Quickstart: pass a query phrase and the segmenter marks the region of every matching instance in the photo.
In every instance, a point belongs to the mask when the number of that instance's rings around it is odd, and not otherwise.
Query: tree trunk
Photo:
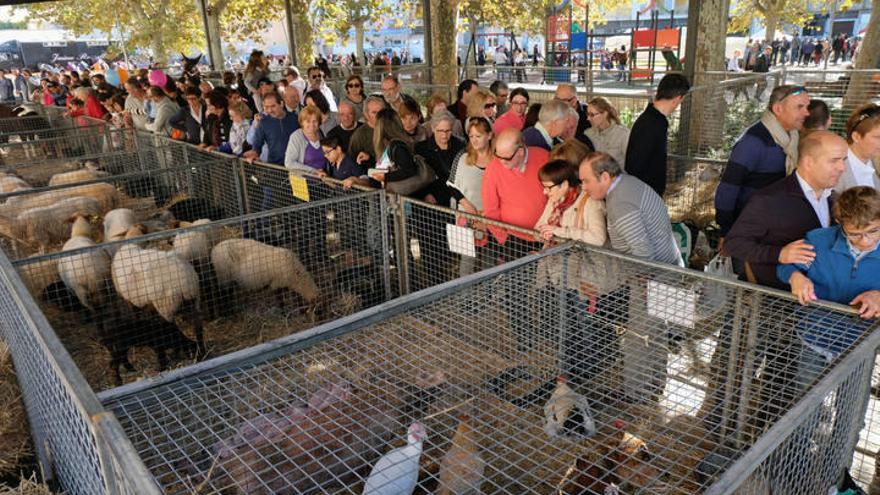
[[[458,0],[430,0],[430,10],[432,41],[431,39],[433,63],[432,68],[434,84],[446,85],[451,88],[457,86],[458,82],[457,57],[457,40]]]
[[[161,31],[161,29],[152,29],[150,37],[150,45],[153,56],[153,62],[163,67],[167,65],[168,57],[168,50],[165,45],[165,41]]]
[[[291,5],[293,16],[293,21],[296,40],[297,58],[301,72],[304,74],[307,67],[314,65],[314,28],[311,22],[309,12],[310,4],[310,0],[292,0]]]
[[[681,143],[686,154],[694,154],[704,156],[711,149],[721,147],[723,135],[723,126],[726,103],[724,99],[719,97],[718,83],[724,79],[724,74],[707,74],[707,71],[724,72],[726,35],[730,0],[704,0],[701,5],[697,22],[696,40],[694,57],[694,79],[691,84],[697,89],[691,93],[690,104],[682,108],[682,115],[688,117],[681,122],[689,124],[688,133],[680,132],[679,137],[687,136],[687,143]]]
[[[214,70],[222,71],[225,66],[222,47],[221,30],[220,17],[223,11],[217,6],[212,7],[209,3],[206,14],[207,24],[207,32],[209,40],[208,49],[208,54]]]
[[[355,34],[356,48],[355,54],[358,60],[363,64],[367,63],[363,58],[364,50],[364,46],[365,28],[364,30],[365,21],[359,20],[354,23]]]
[[[880,0],[873,0],[871,16],[868,25],[867,31],[863,40],[853,67],[857,70],[876,70],[880,61]],[[880,81],[872,80],[872,73],[860,72],[852,72],[852,77],[847,89],[843,102],[843,108],[850,111],[862,104],[870,101],[870,88],[875,88],[874,95],[878,94],[877,89],[880,85]]]
[[[765,36],[764,38],[768,44],[774,40],[777,28],[780,20],[781,8],[771,8],[765,15]]]

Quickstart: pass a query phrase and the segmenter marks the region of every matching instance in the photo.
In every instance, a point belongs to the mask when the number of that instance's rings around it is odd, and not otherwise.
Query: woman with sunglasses
[[[478,88],[475,93],[470,96],[467,106],[467,118],[482,117],[488,119],[490,123],[494,123],[497,110],[497,104],[494,95],[486,89]],[[468,128],[468,122],[466,119],[464,128]]]
[[[880,188],[880,180],[876,167],[880,165],[880,105],[867,104],[855,110],[846,122],[847,141],[849,145],[846,168],[835,189],[838,192],[842,192],[852,187],[861,186]]]
[[[364,90],[364,83],[362,79],[359,75],[350,75],[346,81],[344,94],[340,97],[340,102],[349,101],[355,109],[357,121],[363,121],[363,116],[364,102],[366,98]]]

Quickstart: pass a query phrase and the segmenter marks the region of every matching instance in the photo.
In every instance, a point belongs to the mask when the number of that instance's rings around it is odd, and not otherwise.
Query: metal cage
[[[603,250],[563,246],[408,296],[344,319],[232,355],[103,393],[102,402],[115,414],[164,493],[285,493],[361,493],[366,482],[375,488],[382,475],[389,484],[411,475],[419,493],[467,489],[489,493],[601,493],[613,484],[623,493],[823,493],[835,482],[854,445],[878,334],[844,308],[823,304],[803,309],[783,294],[675,268],[633,260]],[[840,352],[832,362],[810,359],[796,336],[813,333],[816,322],[846,337],[833,343]],[[416,422],[426,427],[427,439],[405,438]]]
[[[133,132],[129,130],[111,128],[105,125],[88,125],[79,127],[51,129],[15,135],[16,140],[0,136],[0,166],[13,167],[36,162],[44,162],[56,160],[65,160],[86,159],[103,153],[134,148]]]
[[[389,231],[383,192],[370,192],[310,203],[107,243],[16,261],[15,268],[93,389],[102,390],[135,379],[210,356],[223,355],[371,307],[393,297],[397,291],[396,271],[391,268]]]

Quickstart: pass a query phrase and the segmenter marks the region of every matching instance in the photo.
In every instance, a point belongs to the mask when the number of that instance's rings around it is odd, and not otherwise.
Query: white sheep
[[[100,215],[101,211],[100,204],[95,199],[88,197],[72,197],[59,200],[55,204],[27,209],[12,217],[0,214],[0,234],[21,242],[34,242],[38,244],[40,253],[45,253],[49,246],[67,239],[69,232],[69,224],[66,220],[78,213],[84,215]]]
[[[39,298],[42,293],[45,289],[59,280],[56,258],[29,263],[18,267],[18,271],[21,278],[28,290],[35,298]]]
[[[153,307],[163,319],[172,323],[175,314],[184,301],[193,301],[199,299],[199,279],[193,267],[172,252],[143,248],[133,243],[122,246],[113,257],[111,268],[111,275],[115,289],[123,299],[138,308]],[[127,233],[126,238],[133,238],[142,235],[142,228],[136,224]]]
[[[0,175],[0,194],[7,194],[19,191],[31,189],[31,186],[25,181],[19,177],[7,174]]]
[[[110,255],[101,248],[61,258],[58,263],[58,271],[61,278],[67,286],[77,297],[82,305],[89,309],[94,309],[93,302],[100,300],[98,296],[110,274]],[[91,227],[86,217],[80,214],[75,214],[70,239],[63,245],[63,251],[69,251],[82,248],[93,247],[97,244],[91,239]]]
[[[223,285],[235,283],[245,290],[252,291],[266,288],[273,289],[288,289],[297,292],[309,303],[314,303],[319,295],[319,290],[313,279],[295,254],[290,250],[272,246],[250,239],[231,239],[219,243],[211,252],[211,261],[216,273],[218,282]]]
[[[78,170],[56,174],[51,177],[48,183],[48,186],[56,186],[77,183],[100,178],[109,175],[106,171],[98,170],[92,163],[87,163],[85,168]]]
[[[126,234],[131,226],[135,224],[135,218],[134,213],[131,209],[125,208],[119,208],[107,212],[103,219],[104,233],[104,241],[107,242],[120,240],[124,239]]]
[[[4,211],[19,211],[27,209],[50,206],[68,198],[77,197],[89,197],[99,202],[102,211],[107,211],[115,207],[120,200],[120,194],[114,186],[108,183],[99,183],[61,188],[54,190],[30,194],[26,194],[10,197],[4,206]]]
[[[206,258],[211,255],[212,237],[209,232],[203,230],[182,232],[176,235],[173,240],[173,252],[182,259],[189,262],[193,262],[197,260]],[[180,222],[178,227],[185,228],[195,226],[211,224],[211,220],[207,219],[201,219],[194,222]]]

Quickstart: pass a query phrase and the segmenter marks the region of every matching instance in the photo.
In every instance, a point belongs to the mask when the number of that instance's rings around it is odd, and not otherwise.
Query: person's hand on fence
[[[467,213],[473,214],[477,214],[478,212],[475,205],[463,197],[459,204],[461,210]]]
[[[364,163],[362,162],[367,161],[370,159],[370,155],[364,152],[359,152],[356,158],[356,163],[359,164]]]
[[[555,227],[550,225],[541,225],[538,230],[539,230],[541,237],[544,241],[550,241],[554,237],[554,233]]]
[[[385,172],[381,172],[375,171],[374,172],[370,174],[370,177],[377,181],[384,183],[385,179]]]
[[[326,171],[322,170],[317,170],[315,173],[316,176],[322,179],[326,177],[327,177],[327,175]]]
[[[814,284],[803,273],[796,271],[789,279],[792,294],[797,298],[799,303],[806,306],[809,302],[817,300],[815,293]]]
[[[808,244],[802,239],[799,240],[794,241],[785,246],[780,252],[778,260],[780,264],[811,264],[815,257],[813,245]]]
[[[880,316],[880,291],[876,290],[871,290],[860,294],[849,304],[853,306],[858,306],[858,310],[861,318],[866,319],[876,318],[876,317]]]
[[[249,163],[253,163],[255,160],[259,158],[259,154],[254,150],[247,150],[242,156],[242,157],[245,161]]]

